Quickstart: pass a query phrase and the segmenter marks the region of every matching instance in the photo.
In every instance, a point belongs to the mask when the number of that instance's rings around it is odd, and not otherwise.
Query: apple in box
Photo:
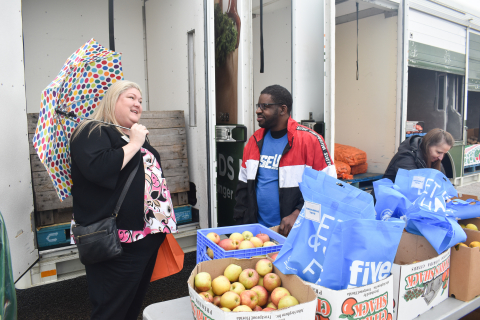
[[[279,307],[272,302],[268,305],[269,293],[265,288],[258,285],[253,286],[250,290],[244,290],[240,292],[240,295],[230,290],[219,296],[214,297],[215,300],[210,303],[204,300],[195,289],[195,275],[202,274],[200,278],[205,278],[204,273],[211,273],[210,278],[215,279],[210,283],[214,291],[218,293],[226,289],[218,289],[218,285],[229,281],[222,273],[231,265],[236,265],[243,269],[241,275],[246,275],[246,280],[259,279],[258,273],[253,268],[263,258],[241,259],[228,258],[211,261],[206,261],[197,265],[189,279],[189,291],[191,299],[193,311],[196,317],[206,317],[217,320],[233,320],[237,318],[228,316],[229,312],[270,312],[270,317],[284,317],[289,320],[301,320],[315,317],[315,311],[316,301],[314,292],[310,287],[305,285],[298,276],[292,275],[286,276],[282,274],[274,267],[271,273],[277,276],[280,280],[276,282],[281,284],[284,277],[284,286],[290,289],[278,288],[274,296],[276,301],[278,300]],[[244,287],[239,283],[232,283],[239,286]],[[289,290],[288,296],[294,297],[285,299]],[[288,312],[286,318],[284,312]],[[239,280],[243,280],[240,275]],[[279,308],[283,310],[275,311]],[[289,311],[284,311],[287,307]]]

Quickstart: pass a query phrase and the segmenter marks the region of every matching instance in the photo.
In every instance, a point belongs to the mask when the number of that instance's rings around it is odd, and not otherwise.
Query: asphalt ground
[[[77,278],[23,290],[16,290],[17,298],[18,320],[24,319],[33,320],[41,319],[50,320],[75,320],[90,319],[91,306],[89,301],[86,277],[82,276]],[[185,253],[184,267],[182,271],[169,277],[151,283],[143,303],[142,311],[137,319],[142,320],[143,309],[150,305],[155,303],[183,297],[188,295],[187,280],[196,264],[196,252]]]

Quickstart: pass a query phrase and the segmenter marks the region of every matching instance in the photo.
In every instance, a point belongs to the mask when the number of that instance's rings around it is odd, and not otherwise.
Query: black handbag
[[[78,250],[81,263],[85,265],[89,265],[110,260],[122,255],[123,251],[119,238],[116,223],[116,218],[131,183],[138,169],[137,165],[129,176],[114,210],[112,217],[106,218],[87,226],[83,226],[76,224],[73,226],[72,230]]]

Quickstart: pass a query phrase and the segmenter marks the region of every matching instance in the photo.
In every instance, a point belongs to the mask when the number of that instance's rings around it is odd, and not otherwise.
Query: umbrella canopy
[[[61,201],[67,198],[71,193],[72,180],[71,180],[69,142],[71,135],[81,118],[89,117],[111,84],[123,78],[120,54],[109,50],[99,44],[92,38],[69,57],[58,75],[43,91],[41,95],[41,106],[36,131],[33,138],[33,145],[53,182],[56,191]],[[74,114],[76,120],[71,119]],[[65,117],[68,112],[69,117]]]

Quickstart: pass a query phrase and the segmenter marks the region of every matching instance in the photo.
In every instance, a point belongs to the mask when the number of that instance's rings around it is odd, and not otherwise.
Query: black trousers
[[[91,319],[98,319],[133,320],[137,319],[139,313],[146,293],[155,264],[158,250],[166,235],[162,233],[147,235],[144,239],[131,243],[122,243],[123,253],[119,258],[104,262],[86,266],[86,271],[89,295],[92,305],[92,310]]]

